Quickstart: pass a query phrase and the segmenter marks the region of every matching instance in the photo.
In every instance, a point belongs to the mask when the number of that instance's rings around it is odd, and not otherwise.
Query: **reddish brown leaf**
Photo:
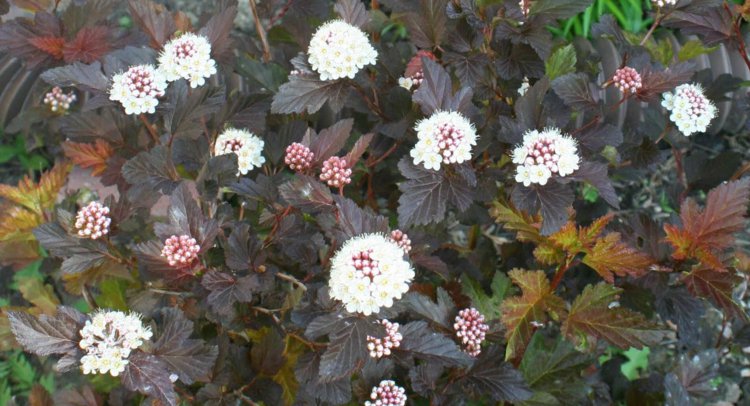
[[[728,272],[721,272],[705,267],[699,267],[685,275],[682,279],[688,289],[693,295],[711,300],[717,306],[729,315],[735,317],[741,318],[747,322],[750,318],[744,308],[735,301],[732,295],[734,289],[742,280],[741,276]]]
[[[649,257],[621,242],[621,238],[619,233],[611,233],[602,238],[598,239],[594,245],[584,258],[582,262],[592,268],[604,279],[610,283],[614,283],[614,275],[622,276],[629,275],[638,277],[646,273],[653,262]]]
[[[155,3],[149,0],[129,0],[128,3],[131,15],[134,21],[150,38],[150,46],[156,49],[161,49],[162,45],[167,42],[176,30],[175,19],[163,5]]]
[[[65,43],[65,39],[61,37],[51,36],[45,36],[41,37],[35,37],[29,39],[29,43],[38,49],[52,56],[53,58],[58,60],[63,59],[63,48]]]
[[[659,330],[642,315],[636,312],[620,307],[618,301],[621,289],[602,283],[595,285],[590,285],[574,300],[569,313],[562,326],[562,333],[579,345],[591,348],[595,343],[596,339],[604,339],[610,343],[621,348],[634,347],[640,348],[657,343],[663,336],[663,332]]]
[[[110,32],[109,28],[102,26],[95,26],[91,27],[85,27],[78,32],[73,40],[65,44],[62,50],[63,57],[66,63],[72,63],[78,61],[89,64],[97,60],[110,51]]]
[[[547,319],[546,313],[550,313],[551,317],[556,318],[565,312],[564,302],[552,292],[548,279],[543,271],[526,271],[515,269],[508,273],[513,282],[521,288],[522,295],[505,299],[501,307],[502,314],[501,319],[506,328],[506,334],[507,344],[505,358],[507,360],[515,358],[522,353],[535,330],[534,323],[544,323]]]
[[[107,167],[107,161],[111,156],[113,151],[110,145],[103,140],[97,139],[94,144],[80,143],[69,141],[63,142],[62,147],[65,155],[73,161],[73,163],[85,169],[91,167],[93,176],[97,176],[103,173]]]
[[[665,225],[666,239],[674,248],[673,258],[680,260],[691,258],[696,259],[716,270],[722,270],[724,267],[720,259],[722,251],[730,247],[734,242],[734,233],[742,230],[745,224],[745,215],[750,194],[750,182],[746,179],[722,184],[709,192],[706,201],[706,207],[701,211],[695,200],[687,199],[681,206],[680,217],[682,221],[682,228],[672,225]]]
[[[52,399],[46,389],[37,383],[32,388],[29,394],[29,406],[52,406],[53,404]]]

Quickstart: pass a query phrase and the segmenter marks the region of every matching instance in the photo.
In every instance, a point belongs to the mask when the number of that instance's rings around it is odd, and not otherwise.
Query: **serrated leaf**
[[[349,318],[339,330],[331,334],[328,347],[321,357],[319,375],[320,382],[331,382],[350,375],[354,371],[361,367],[364,363],[368,356],[367,347],[367,336],[375,330],[374,325],[370,320],[362,319],[353,319]]]
[[[718,46],[708,47],[704,46],[702,42],[698,40],[691,40],[684,43],[680,49],[678,53],[678,60],[682,62],[698,57],[698,56],[711,53],[718,49]]]
[[[203,340],[189,338],[193,333],[193,322],[187,319],[181,310],[174,308],[164,309],[164,326],[158,339],[154,345],[153,354],[170,367],[169,372],[177,374],[182,382],[189,385],[197,381],[207,382],[210,371],[211,372],[218,353],[217,347],[206,345]]]
[[[558,49],[554,52],[552,54],[545,63],[545,72],[550,81],[553,81],[557,78],[567,74],[574,73],[576,68],[577,58],[575,49],[571,43]]]
[[[124,371],[121,376],[122,383],[127,389],[139,392],[145,395],[150,396],[169,406],[178,406],[177,396],[170,378],[169,368],[167,364],[156,356],[139,351],[131,353]]]
[[[369,233],[389,233],[388,219],[378,214],[377,215],[367,208],[360,208],[353,200],[338,196],[333,196],[334,201],[337,209],[337,220],[335,232],[341,237],[340,241],[344,241],[349,238],[359,235]]]
[[[313,213],[333,209],[333,197],[330,191],[330,188],[311,176],[297,174],[293,179],[279,187],[279,193],[287,203],[308,213]]]
[[[526,381],[535,393],[529,404],[538,404],[547,402],[535,402],[542,394],[555,400],[554,404],[577,404],[583,401],[586,385],[581,377],[582,371],[591,364],[591,359],[586,355],[576,351],[569,343],[558,336],[552,345],[548,344],[543,334],[538,332],[533,335],[519,368],[522,372]]]
[[[446,14],[446,10],[447,0],[419,0],[418,6],[415,4],[411,11],[404,16],[404,20],[411,37],[411,41],[419,48],[426,49],[433,49],[437,47],[442,43],[448,22]]]
[[[532,395],[532,393],[520,372],[508,363],[502,362],[498,362],[503,353],[497,346],[482,354],[482,355],[467,372],[465,378],[461,379],[462,384],[475,393],[486,394],[493,400],[497,402],[517,402],[529,399]]]
[[[614,283],[614,275],[623,276],[629,275],[634,277],[638,277],[643,275],[649,271],[649,266],[654,262],[651,258],[621,242],[621,238],[619,233],[610,233],[602,238],[598,239],[589,252],[583,259],[583,263],[589,266],[597,272],[605,280],[610,283]]]
[[[25,278],[19,281],[18,288],[24,299],[36,306],[44,313],[48,315],[54,315],[60,303],[60,301],[56,295],[52,286],[45,284],[41,279],[33,278]]]
[[[640,348],[658,343],[664,335],[663,331],[658,330],[655,325],[647,321],[642,314],[612,304],[617,302],[622,289],[603,283],[595,285],[588,285],[574,301],[562,326],[562,332],[571,340],[581,346],[592,349],[597,339],[603,339],[611,344],[622,348],[633,347]]]
[[[506,230],[516,232],[516,238],[520,241],[536,242],[539,243],[544,240],[539,231],[542,219],[538,216],[533,216],[518,210],[509,202],[503,201],[496,201],[490,211],[490,215],[492,215],[497,223],[501,223]]]
[[[665,224],[666,239],[674,247],[673,258],[680,260],[688,258],[694,258],[717,270],[721,270],[725,268],[720,259],[720,254],[734,243],[734,234],[744,228],[745,224],[744,216],[746,212],[750,195],[750,180],[745,179],[722,184],[708,192],[705,208],[701,210],[693,199],[686,199],[680,207],[680,217],[682,221],[682,228],[669,224]]]
[[[174,19],[165,6],[156,3],[149,0],[128,0],[129,11],[136,25],[148,35],[151,47],[155,49],[160,49],[170,38],[177,29]]]
[[[318,111],[327,102],[334,111],[338,111],[342,108],[349,91],[345,81],[322,81],[312,75],[292,75],[287,83],[283,84],[279,89],[278,93],[274,97],[271,106],[271,113],[278,114],[307,113],[312,114]]]
[[[403,343],[397,350],[408,352],[418,358],[448,366],[467,366],[472,363],[472,359],[469,355],[462,351],[454,341],[444,335],[431,330],[425,321],[415,321],[402,326],[399,330],[403,337]]]
[[[168,148],[164,146],[158,146],[148,151],[143,151],[126,162],[122,168],[122,174],[126,181],[134,186],[129,192],[129,196],[132,197],[131,201],[138,201],[137,197],[141,195],[157,192],[164,194],[169,194],[176,188],[179,183],[179,176],[172,162],[171,155]]]
[[[700,37],[703,42],[706,46],[710,46],[722,43],[728,41],[733,35],[733,23],[731,13],[727,13],[721,6],[706,8],[694,13],[689,11],[676,10],[668,14],[662,24],[667,27],[676,28],[686,35],[694,34]]]
[[[551,84],[552,88],[565,104],[576,111],[598,111],[600,106],[600,101],[598,96],[598,92],[594,92],[586,74],[582,73],[569,73],[556,78]]]
[[[405,157],[399,162],[398,166],[402,174],[409,180],[399,185],[402,194],[399,200],[399,223],[403,228],[412,225],[421,225],[443,220],[448,203],[452,204],[460,211],[467,210],[473,200],[473,191],[472,187],[476,185],[476,178],[472,168],[465,166],[453,166],[458,170],[449,174],[445,170],[433,171],[413,164],[409,158]]]
[[[218,111],[226,102],[224,89],[210,86],[203,86],[197,89],[190,89],[186,80],[173,82],[169,87],[165,103],[161,104],[159,108],[165,110],[164,123],[172,137],[183,137],[196,138],[205,132],[202,121],[209,115]]]
[[[27,313],[13,311],[7,313],[11,329],[17,341],[28,351],[41,356],[56,354],[67,354],[77,351],[79,339],[79,331],[87,317],[71,307],[59,307],[57,313],[53,316],[41,314],[38,318]]]
[[[430,298],[421,294],[415,292],[407,293],[404,298],[403,303],[406,308],[448,329],[452,328],[452,322],[449,316],[457,311],[454,303],[449,294],[443,288],[437,288],[437,303],[433,302]]]
[[[709,299],[717,306],[729,315],[742,319],[746,321],[750,321],[750,317],[744,307],[735,301],[733,294],[733,289],[743,281],[741,277],[730,272],[721,272],[705,267],[697,267],[682,277],[682,281],[691,293],[698,297]]]
[[[51,85],[63,87],[81,87],[84,89],[102,92],[107,92],[110,85],[109,79],[102,71],[102,66],[100,62],[96,61],[90,64],[85,64],[80,62],[76,62],[66,66],[50,69],[39,75],[43,80]]]
[[[357,27],[364,28],[370,20],[370,15],[361,0],[338,0],[334,6],[334,11],[346,22]]]
[[[253,293],[257,291],[260,286],[257,275],[251,275],[237,278],[229,274],[216,271],[210,271],[202,276],[201,285],[210,291],[207,300],[212,309],[221,315],[230,316],[234,314],[234,304],[238,302],[243,303],[251,302],[253,298]]]
[[[24,207],[34,213],[42,215],[44,210],[51,209],[57,200],[59,190],[67,183],[67,176],[70,170],[70,165],[58,164],[53,167],[50,171],[43,173],[38,183],[35,183],[28,175],[19,181],[17,186],[13,186],[5,184],[0,184],[0,197],[7,199],[11,202]]]
[[[568,216],[568,209],[573,204],[575,197],[569,186],[554,182],[550,182],[543,186],[537,186],[527,187],[517,184],[513,189],[511,193],[511,200],[518,209],[523,210],[532,215],[541,214],[542,220],[542,225],[540,231],[541,235],[549,235],[557,231],[566,223]]]
[[[86,385],[82,386],[59,390],[54,395],[54,401],[56,406],[100,406],[102,403],[90,386]]]
[[[34,229],[33,234],[41,246],[48,250],[55,256],[64,258],[61,269],[64,274],[75,274],[84,272],[92,268],[99,266],[103,263],[107,250],[106,246],[103,242],[86,239],[78,238],[71,235],[57,223],[46,223]]]
[[[211,55],[220,62],[225,62],[232,57],[232,49],[233,42],[230,36],[238,11],[238,3],[235,1],[228,2],[229,6],[214,13],[204,26],[199,30],[199,34],[206,37],[211,45]]]
[[[61,47],[65,40],[63,36],[62,25],[57,17],[43,10],[34,14],[34,19],[18,18],[7,21],[0,26],[0,50],[24,60],[29,70],[41,66],[49,66],[62,58]]]
[[[590,1],[586,0],[540,0],[531,2],[529,13],[530,16],[535,15],[541,15],[546,18],[551,20],[560,19],[566,19],[572,17],[582,11],[590,5]]]
[[[336,154],[343,149],[352,131],[354,122],[353,119],[344,119],[325,129],[316,135],[312,132],[308,131],[305,135],[305,141],[309,140],[309,149],[313,152],[315,162],[321,163],[332,156]]]
[[[230,236],[227,241],[227,246],[224,253],[226,265],[231,269],[236,271],[251,270],[255,270],[261,263],[265,257],[261,250],[262,246],[261,242],[255,235],[250,233],[250,226],[247,224],[241,224],[234,228]]]
[[[515,358],[523,352],[535,329],[533,323],[544,323],[547,319],[547,312],[556,317],[565,312],[564,303],[561,298],[555,295],[544,272],[540,271],[526,271],[515,269],[509,272],[510,279],[521,288],[522,295],[505,299],[501,307],[502,315],[501,320],[507,329],[505,335],[507,342],[505,356],[506,360]]]
[[[462,293],[471,299],[472,306],[478,310],[487,320],[492,321],[498,319],[501,314],[501,305],[506,296],[510,292],[511,283],[510,279],[502,272],[496,272],[493,278],[491,285],[492,295],[487,295],[481,285],[473,280],[464,272],[461,276],[461,287]]]
[[[75,164],[85,169],[92,168],[91,176],[98,176],[102,174],[107,167],[107,160],[111,157],[114,151],[108,142],[98,139],[93,144],[83,143],[78,143],[70,141],[66,141],[62,144],[62,148],[66,156]]]

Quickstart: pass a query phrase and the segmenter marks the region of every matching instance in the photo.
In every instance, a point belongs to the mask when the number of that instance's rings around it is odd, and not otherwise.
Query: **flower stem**
[[[153,127],[144,114],[140,114],[139,117],[141,122],[143,123],[152,139],[156,145],[160,145],[162,143],[161,142],[158,135]]]
[[[255,0],[248,0],[250,6],[252,11],[256,30],[261,41],[263,49],[263,58],[264,62],[269,62],[271,58],[270,47],[266,35],[265,30],[262,25],[258,14],[256,5]]]

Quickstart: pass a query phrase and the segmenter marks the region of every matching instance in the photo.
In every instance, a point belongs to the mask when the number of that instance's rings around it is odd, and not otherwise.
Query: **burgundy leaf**
[[[136,391],[148,396],[152,397],[169,406],[178,406],[177,394],[170,379],[170,369],[168,365],[157,356],[145,353],[141,351],[136,351],[131,353],[128,359],[128,363],[121,377],[122,382],[125,387],[132,391]]]
[[[134,20],[136,25],[148,35],[150,39],[150,46],[156,49],[160,49],[170,38],[176,30],[176,25],[172,16],[165,7],[150,0],[128,0],[130,14]]]
[[[203,340],[189,338],[193,332],[193,322],[187,319],[181,310],[174,308],[170,308],[163,311],[165,323],[158,340],[154,345],[153,354],[170,366],[170,372],[177,374],[181,381],[189,385],[197,381],[207,382],[209,373],[212,369],[218,353],[217,347],[206,345]]]
[[[11,330],[17,341],[28,351],[43,356],[54,354],[65,354],[77,351],[80,339],[79,332],[86,319],[84,315],[72,308],[60,307],[54,316],[42,314],[38,318],[27,313],[12,311],[7,313]]]
[[[362,1],[360,0],[338,0],[334,7],[334,11],[340,15],[343,20],[352,25],[363,28],[370,22],[370,16]]]
[[[238,10],[237,6],[233,5],[225,8],[212,16],[212,17],[198,33],[207,37],[211,46],[211,53],[215,60],[222,62],[227,62],[233,57],[232,48],[232,42],[230,35]],[[244,8],[248,4],[243,4]]]
[[[229,274],[216,271],[210,271],[204,275],[201,281],[202,286],[210,291],[207,300],[210,306],[218,313],[224,315],[233,315],[234,303],[246,303],[252,301],[254,292],[261,286],[257,275],[253,275],[237,278]]]

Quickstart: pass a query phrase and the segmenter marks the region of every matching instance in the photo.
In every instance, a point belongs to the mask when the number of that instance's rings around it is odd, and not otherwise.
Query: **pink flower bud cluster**
[[[82,208],[77,212],[75,226],[78,236],[95,240],[109,233],[109,229],[111,222],[111,218],[109,217],[110,209],[97,202],[90,202],[88,205]]]
[[[326,182],[330,187],[340,188],[350,183],[352,171],[348,166],[347,159],[334,156],[325,161],[320,176],[320,180]]]
[[[188,235],[183,235],[179,236],[173,235],[166,240],[165,240],[161,255],[166,258],[170,266],[190,266],[197,258],[200,248],[196,240]]]
[[[58,112],[63,113],[67,111],[72,103],[76,101],[77,97],[76,97],[75,93],[71,92],[67,94],[63,93],[62,89],[58,86],[55,86],[51,91],[46,94],[43,101],[45,105],[49,106],[50,110],[53,112]]]
[[[382,380],[379,385],[373,388],[370,396],[371,401],[365,401],[365,406],[405,406],[407,399],[404,388],[397,386],[393,380]]]
[[[286,148],[286,153],[284,161],[294,172],[305,172],[311,168],[314,157],[314,153],[306,146],[300,143],[294,142]]]
[[[474,308],[468,308],[460,311],[455,319],[454,328],[456,332],[456,336],[460,339],[465,348],[465,351],[472,356],[477,357],[481,352],[481,345],[485,338],[486,333],[490,327],[484,322],[486,318]]]
[[[642,86],[642,80],[640,74],[633,68],[626,66],[616,70],[612,80],[614,84],[619,90],[625,94],[632,93],[636,93]]]
[[[403,249],[405,254],[408,254],[411,250],[411,240],[409,239],[407,234],[402,231],[397,229],[391,232],[391,238],[397,245]]]
[[[380,322],[385,327],[386,333],[385,338],[376,338],[371,336],[367,336],[367,347],[371,358],[381,358],[390,355],[393,348],[398,348],[403,337],[399,332],[399,323],[392,323],[385,319]]]

